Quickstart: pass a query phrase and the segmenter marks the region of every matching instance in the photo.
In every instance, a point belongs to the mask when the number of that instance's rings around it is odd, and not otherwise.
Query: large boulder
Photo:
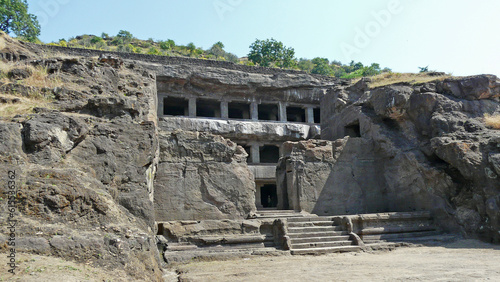
[[[254,177],[247,165],[246,160],[247,154],[243,148],[230,140],[212,134],[197,132],[187,132],[178,130],[173,132],[160,132],[160,161],[155,182],[155,193],[154,197],[156,217],[156,221],[215,219],[238,219],[246,218],[250,213],[255,211],[255,194]]]

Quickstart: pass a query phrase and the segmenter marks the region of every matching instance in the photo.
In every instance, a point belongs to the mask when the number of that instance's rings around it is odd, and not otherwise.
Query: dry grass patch
[[[453,77],[447,74],[441,75],[431,75],[428,73],[399,73],[387,72],[389,73],[384,73],[370,77],[372,81],[369,85],[370,88],[374,88],[394,84],[401,83],[420,84],[433,81],[439,81]]]
[[[33,113],[33,109],[37,107],[51,108],[52,97],[45,97],[41,95],[40,96],[27,98],[4,94],[0,94],[0,99],[5,98],[8,100],[11,100],[11,102],[5,103],[0,103],[0,117],[5,118],[11,118],[17,115],[28,114]],[[12,102],[12,100],[16,100],[16,102]]]
[[[486,114],[484,118],[484,123],[489,127],[495,129],[500,129],[500,114],[492,115]]]
[[[14,82],[21,84],[34,87],[41,88],[51,88],[58,87],[62,86],[62,82],[55,76],[49,76],[48,72],[46,67],[38,66],[33,66],[29,64],[21,63],[8,63],[0,62],[0,81],[3,83],[8,83],[13,82],[8,76],[9,72],[14,69],[23,69],[27,71],[30,75],[28,78],[16,81]]]

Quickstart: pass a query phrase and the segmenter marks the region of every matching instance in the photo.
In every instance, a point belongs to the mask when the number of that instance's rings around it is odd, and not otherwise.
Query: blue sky
[[[494,0],[467,1],[463,0],[372,0],[368,1],[302,0],[167,0],[160,1],[146,0],[139,1],[128,0],[28,0],[30,13],[37,15],[42,26],[41,41],[48,42],[83,34],[101,35],[103,31],[114,36],[121,30],[128,30],[136,37],[142,39],[153,38],[157,40],[173,39],[176,43],[184,45],[190,42],[206,50],[217,41],[223,42],[226,50],[242,57],[248,53],[250,44],[257,39],[274,38],[295,49],[297,58],[307,58],[322,57],[347,63],[353,60],[368,64],[374,62],[398,72],[418,72],[418,67],[428,66],[432,70],[444,71],[456,75],[471,75],[485,73],[500,75],[500,1]]]

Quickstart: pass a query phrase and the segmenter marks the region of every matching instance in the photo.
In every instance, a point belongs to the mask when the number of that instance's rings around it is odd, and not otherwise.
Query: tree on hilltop
[[[248,55],[248,59],[254,63],[264,67],[275,66],[283,68],[288,68],[296,66],[298,61],[294,58],[295,52],[293,48],[288,48],[283,45],[283,43],[272,38],[265,40],[257,40],[250,45],[250,51]]]
[[[28,6],[26,0],[0,0],[0,30],[1,30],[7,33],[14,33],[17,37],[22,37],[31,42],[34,42],[40,34],[40,25],[38,21],[36,16],[27,12]]]

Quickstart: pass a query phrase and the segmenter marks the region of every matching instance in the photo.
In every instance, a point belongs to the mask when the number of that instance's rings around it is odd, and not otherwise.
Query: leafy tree
[[[316,74],[331,76],[333,75],[333,71],[329,64],[329,60],[325,58],[321,58],[317,57],[312,60],[312,62],[314,65],[313,69],[312,69],[311,73]]]
[[[248,55],[249,60],[261,66],[268,67],[274,65],[283,68],[288,68],[296,66],[297,62],[296,62],[294,49],[285,47],[282,42],[277,41],[272,38],[265,40],[257,40],[250,45],[250,51]]]
[[[224,48],[224,44],[223,43],[219,41],[220,42],[215,43],[208,51],[209,54],[213,55],[217,58],[222,57],[224,57],[226,53],[223,49]]]
[[[196,49],[196,47],[194,43],[190,42],[190,44],[189,42],[187,46],[186,46],[190,53],[193,53]]]
[[[298,63],[298,67],[299,69],[308,73],[311,73],[314,67],[314,65],[312,61],[304,58],[301,58]]]
[[[1,30],[7,33],[13,33],[20,37],[22,37],[31,42],[35,42],[40,34],[40,26],[36,16],[27,12],[28,6],[26,0],[0,0],[0,30]]]
[[[237,63],[239,62],[239,59],[237,55],[227,52],[225,52],[224,58],[228,61],[230,62]]]
[[[134,36],[129,32],[124,30],[120,30],[117,35],[118,38],[122,39],[124,43],[132,41],[134,38]]]
[[[342,66],[342,63],[339,61],[335,60],[331,62],[331,66]]]
[[[104,42],[103,38],[95,36],[95,37],[92,38],[91,41],[92,44],[96,44],[102,42]]]
[[[332,68],[333,70],[333,76],[338,77],[336,78],[340,78],[347,74],[345,68],[340,65],[341,66],[334,65],[336,66]]]

